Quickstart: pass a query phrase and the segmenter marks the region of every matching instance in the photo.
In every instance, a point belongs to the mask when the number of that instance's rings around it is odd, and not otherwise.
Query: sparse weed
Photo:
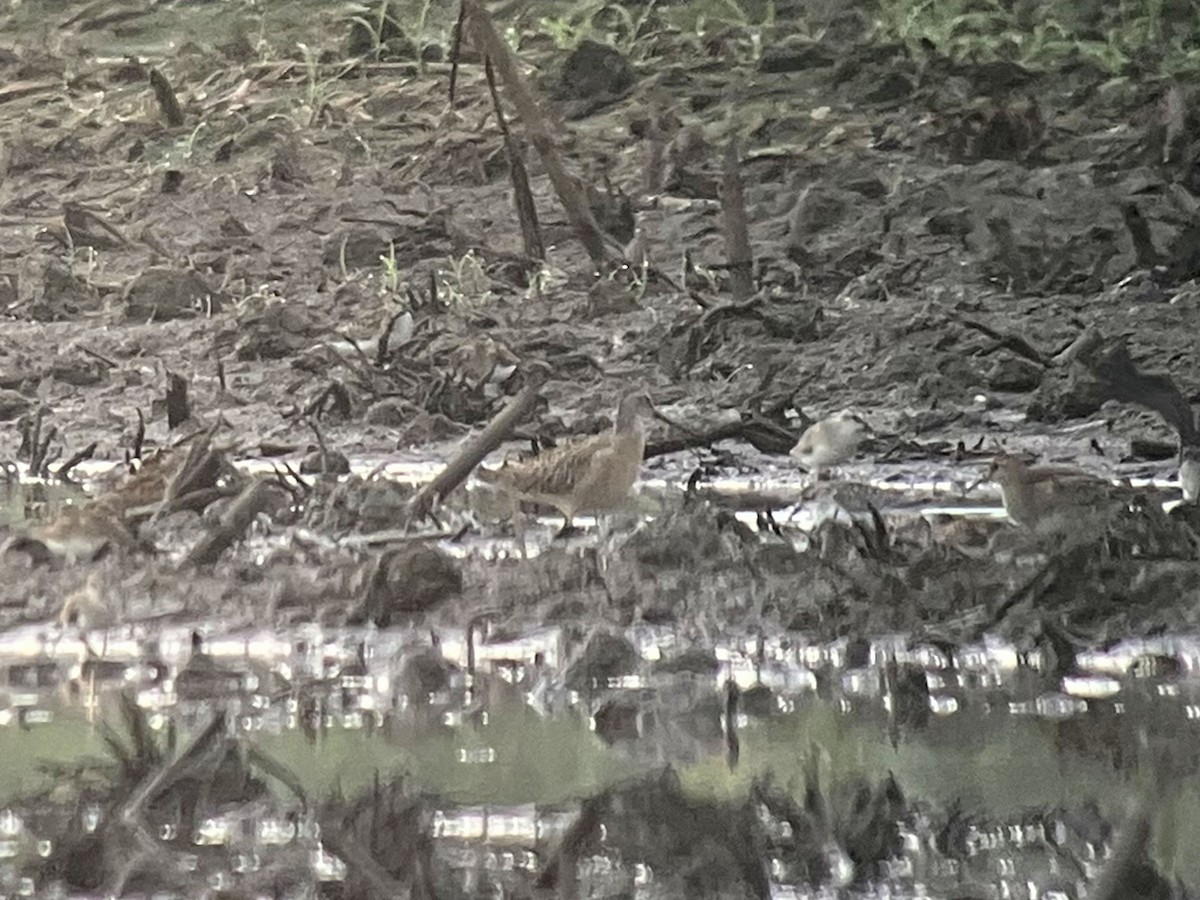
[[[357,4],[352,4],[350,20],[361,26],[365,34],[369,36],[374,56],[379,56],[387,37],[389,30],[394,29],[398,31],[400,27],[398,22],[391,16],[391,6],[389,0],[377,0],[376,9],[372,10],[369,5]]]
[[[372,6],[354,2],[350,7],[350,20],[356,27],[357,35],[352,35],[351,46],[354,53],[368,53],[376,58],[382,58],[397,40],[410,47],[419,71],[423,71],[426,60],[425,51],[428,46],[446,43],[442,26],[431,22],[431,14],[434,9],[434,0],[406,0],[402,5],[390,0],[376,0]]]
[[[395,254],[395,241],[389,241],[389,254],[379,256],[382,270],[381,283],[381,292],[386,296],[397,296],[399,292],[400,277]]]
[[[629,58],[642,59],[653,45],[645,39],[663,28],[694,36],[702,43],[708,34],[715,32],[742,34],[751,48],[751,57],[757,59],[770,32],[776,25],[774,0],[750,0],[746,6],[739,0],[707,0],[675,7],[660,7],[655,0],[649,0],[634,12],[624,5],[608,0],[588,0],[568,6],[551,6],[550,12],[543,11],[533,23],[515,23],[505,32],[511,46],[518,47],[523,36],[533,33],[548,36],[556,47],[569,51],[588,39],[610,45]],[[749,10],[749,3],[755,6],[753,14]]]
[[[439,295],[444,296],[450,305],[461,308],[488,306],[494,298],[490,280],[479,257],[473,251],[469,251],[460,258],[448,258],[448,266],[438,269],[438,279]]]
[[[636,19],[625,7],[607,0],[580,4],[556,14],[542,16],[537,20],[536,30],[549,36],[557,47],[564,49],[573,49],[584,40],[590,39],[609,44],[621,51],[628,53],[634,49],[633,44],[654,7],[653,0],[647,4],[641,16]]]
[[[1100,7],[1057,0],[1041,4],[1004,3],[999,0],[879,0],[875,20],[877,38],[901,41],[921,56],[921,44],[933,45],[939,53],[956,60],[1002,58],[1033,66],[1047,66],[1071,60],[1088,62],[1108,72],[1119,73],[1135,62],[1171,75],[1194,70],[1200,59],[1200,5],[1193,0],[1186,8],[1176,7],[1172,16],[1165,15],[1164,0],[1139,0]]]
[[[301,107],[300,124],[305,127],[314,125],[318,120],[322,111],[335,95],[332,86],[340,80],[341,73],[329,76],[323,75],[318,54],[314,49],[304,42],[297,42],[297,46],[301,53],[304,65],[305,81],[304,100]]]

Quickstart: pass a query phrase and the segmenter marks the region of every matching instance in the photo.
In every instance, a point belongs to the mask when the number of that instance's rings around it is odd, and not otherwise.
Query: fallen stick
[[[216,526],[200,538],[184,560],[184,565],[205,565],[215,562],[222,552],[242,537],[254,519],[265,507],[273,483],[263,479],[254,479],[222,514]]]
[[[490,452],[498,447],[509,435],[517,424],[528,416],[540,396],[537,387],[530,385],[522,389],[510,402],[485,428],[478,436],[468,443],[450,463],[409,501],[401,517],[402,524],[406,526],[428,515],[436,503],[453,491]]]
[[[1200,435],[1197,431],[1195,416],[1187,400],[1168,374],[1143,372],[1131,358],[1123,336],[1108,338],[1095,329],[1089,329],[1063,354],[1081,365],[1100,382],[1111,399],[1135,404],[1156,412],[1178,432],[1181,447],[1192,447],[1200,445]]]

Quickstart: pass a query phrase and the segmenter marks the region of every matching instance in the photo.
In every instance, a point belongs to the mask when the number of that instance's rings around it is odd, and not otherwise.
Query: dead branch
[[[1048,364],[1045,356],[1020,335],[997,330],[982,322],[960,316],[953,316],[959,323],[968,328],[975,330],[996,341],[999,348],[1007,349],[1014,353],[1043,367]]]
[[[507,125],[496,85],[492,63],[489,57],[485,64],[487,81],[498,123],[503,137],[510,178],[514,191],[514,200],[522,233],[524,253],[532,259],[545,260],[545,251],[527,171],[519,149]]]
[[[508,437],[514,427],[530,413],[540,396],[537,386],[529,385],[520,391],[477,437],[470,441],[450,463],[430,482],[421,489],[409,502],[402,517],[402,522],[407,525],[428,515],[435,503],[455,489],[485,457]]]
[[[71,483],[71,470],[84,461],[93,458],[97,447],[97,442],[94,441],[70,457],[61,465],[57,471],[57,476],[59,480],[65,483]]]
[[[750,242],[737,140],[733,139],[730,143],[725,156],[721,184],[721,200],[722,222],[730,275],[730,283],[735,300],[744,301],[753,295],[753,254]]]
[[[222,552],[243,536],[256,516],[265,509],[272,487],[271,483],[264,479],[255,479],[247,486],[233,503],[225,510],[216,526],[202,537],[191,550],[184,561],[186,565],[204,565],[214,563]]]
[[[1191,406],[1169,375],[1158,373],[1146,373],[1139,369],[1130,356],[1124,337],[1104,338],[1098,330],[1090,329],[1072,346],[1071,357],[1099,381],[1111,399],[1135,404],[1158,413],[1178,432],[1181,446],[1200,446],[1200,438]]]
[[[188,382],[184,377],[167,369],[168,385],[166,391],[166,406],[169,431],[174,429],[191,417],[191,410],[188,395]]]
[[[601,266],[617,258],[617,251],[611,247],[595,220],[587,201],[586,193],[578,179],[568,173],[550,137],[550,132],[531,88],[520,71],[516,60],[506,43],[498,33],[490,16],[476,0],[462,0],[463,10],[476,48],[494,64],[508,90],[508,94],[523,122],[530,140],[541,158],[557,194],[573,227],[595,265]]]
[[[158,69],[152,68],[149,74],[149,81],[161,111],[170,127],[181,127],[185,121],[184,113],[173,88],[168,80]]]
[[[176,509],[179,500],[197,488],[205,486],[201,477],[203,473],[211,471],[211,467],[217,462],[217,455],[212,448],[212,440],[219,425],[215,424],[205,431],[193,436],[185,459],[168,481],[158,508],[150,520],[156,521]]]

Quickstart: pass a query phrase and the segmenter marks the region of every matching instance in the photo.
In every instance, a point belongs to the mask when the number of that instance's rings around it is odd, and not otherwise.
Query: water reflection
[[[57,790],[37,769],[44,762],[58,779],[81,779],[88,755],[135,768],[137,746],[156,746],[166,762],[196,752],[225,803],[160,784],[147,818],[156,839],[187,851],[187,867],[218,887],[246,887],[281,865],[333,885],[372,871],[362,834],[403,836],[420,871],[434,864],[454,873],[456,890],[528,892],[532,884],[568,872],[580,891],[641,896],[689,896],[661,849],[673,839],[653,817],[666,811],[710,823],[689,848],[696,865],[746,866],[746,884],[757,883],[748,855],[722,857],[703,841],[747,829],[739,802],[754,810],[753,832],[766,841],[764,890],[777,897],[1079,896],[1113,851],[1112,819],[1123,816],[1129,798],[1151,795],[1150,772],[1173,779],[1173,793],[1154,810],[1158,858],[1169,872],[1200,882],[1200,863],[1172,849],[1196,838],[1197,709],[1199,640],[1183,634],[1131,639],[1079,653],[1049,626],[1038,639],[1017,644],[992,635],[961,646],[896,634],[814,642],[799,632],[629,616],[627,627],[551,623],[514,633],[505,616],[484,611],[463,627],[299,627],[230,633],[211,621],[154,620],[112,627],[17,626],[0,635],[0,798],[14,798],[0,813],[0,885],[19,894],[34,892],[29,860],[58,858],[67,839],[99,841],[115,812],[94,801],[80,804],[71,828],[16,795]],[[374,798],[346,808],[344,831],[295,797],[331,794]],[[152,735],[140,740],[115,729],[119,695],[132,695]],[[843,513],[799,508],[777,514],[795,525]],[[461,556],[489,551],[479,543],[445,546]],[[753,530],[771,523],[743,510],[736,517]],[[781,541],[807,543],[804,532],[772,530]],[[679,772],[679,790],[661,773],[667,765]]]
[[[583,643],[552,625],[519,635],[490,634],[486,620],[467,629],[427,632],[304,626],[284,636],[270,631],[205,636],[203,623],[79,633],[51,627],[20,627],[0,635],[0,791],[8,795],[34,784],[37,759],[65,761],[100,748],[88,722],[112,713],[115,694],[131,690],[156,730],[192,733],[227,705],[235,732],[251,736],[318,795],[336,784],[347,793],[368,784],[374,771],[407,771],[425,788],[456,803],[433,810],[427,832],[452,860],[481,843],[494,868],[536,874],[542,851],[572,820],[570,800],[620,778],[666,764],[680,765],[688,791],[734,797],[766,770],[781,784],[804,782],[807,747],[820,747],[833,780],[890,771],[908,795],[990,813],[966,816],[960,837],[968,857],[1004,855],[983,878],[992,888],[1023,884],[1022,854],[1052,842],[1029,811],[1096,799],[1118,816],[1150,762],[1166,759],[1178,781],[1172,811],[1182,811],[1175,833],[1194,838],[1197,755],[1194,730],[1200,685],[1194,678],[1200,643],[1185,636],[1132,640],[1077,655],[1068,674],[1056,674],[1045,655],[991,638],[956,649],[912,643],[901,636],[811,644],[790,633],[725,635],[706,649],[672,627],[642,624]],[[236,813],[210,817],[183,839],[196,847],[225,847],[230,878],[246,870],[248,854],[313,838],[309,863],[319,879],[338,879],[345,863],[321,844],[310,815],[243,807]],[[919,884],[949,878],[955,868],[931,850],[930,837],[910,822],[902,854],[888,867],[889,896],[918,896]],[[23,853],[50,850],[14,807],[0,813],[0,856],[11,878]],[[1109,833],[1083,839],[1079,858],[1102,861]],[[775,896],[818,896],[780,874]],[[1185,879],[1200,880],[1197,862],[1171,859]],[[612,658],[627,655],[633,663],[613,668]],[[858,895],[884,896],[879,885]]]

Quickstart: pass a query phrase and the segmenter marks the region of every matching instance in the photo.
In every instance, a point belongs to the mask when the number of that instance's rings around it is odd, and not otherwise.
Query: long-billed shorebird
[[[999,486],[1005,510],[1011,520],[1018,525],[1040,534],[1076,532],[1085,535],[1104,524],[1119,506],[1122,489],[1107,480],[1074,468],[1059,466],[1030,466],[1015,456],[1002,453],[993,458],[987,477]]]
[[[627,394],[620,400],[612,430],[544,452],[528,460],[507,462],[498,469],[478,471],[479,479],[500,489],[512,497],[515,503],[530,501],[557,509],[565,518],[564,531],[569,530],[576,514],[608,512],[624,504],[640,473],[645,447],[645,434],[643,417],[653,412],[651,401],[643,390]]]

